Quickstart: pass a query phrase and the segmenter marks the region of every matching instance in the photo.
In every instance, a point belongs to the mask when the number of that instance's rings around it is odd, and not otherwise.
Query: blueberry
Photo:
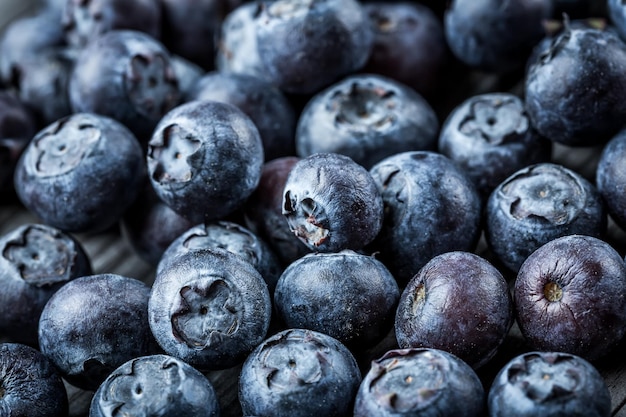
[[[38,322],[43,308],[52,295],[64,284],[75,278],[92,274],[91,263],[80,242],[75,238],[54,228],[41,224],[24,224],[13,229],[0,237],[0,286],[4,289],[0,293],[0,334],[12,341],[36,346],[38,342]]]
[[[523,336],[532,349],[566,352],[594,361],[608,354],[626,334],[626,267],[622,257],[607,243],[595,237],[579,235],[569,235],[552,240],[540,247],[527,258],[520,268],[514,285],[514,299],[517,321]]]
[[[92,112],[110,117],[126,125],[138,138],[142,143],[149,137],[159,120],[181,100],[176,74],[172,65],[169,53],[161,43],[146,33],[128,30],[112,30],[96,38],[81,50],[77,58],[68,86],[71,106],[74,112]]]
[[[510,360],[498,373],[488,393],[488,407],[490,417],[527,417],[540,415],[558,417],[607,417],[611,415],[611,397],[606,383],[602,376],[592,364],[580,357],[562,352],[543,352],[534,351],[521,354]]]
[[[617,31],[619,35],[622,39],[626,39],[626,5],[622,1],[618,0],[608,0],[606,1],[608,16],[613,26]]]
[[[381,196],[372,177],[367,170],[347,156],[334,153],[319,153],[299,160],[292,168],[284,187],[282,210],[292,231],[312,250],[323,252],[334,252],[344,249],[359,250],[372,241],[381,229],[383,217],[383,206]]]
[[[264,153],[266,161],[280,157],[295,155],[294,137],[296,125],[296,115],[295,110],[286,96],[276,87],[260,78],[250,75],[212,71],[204,75],[194,86],[193,91],[186,99],[191,100],[211,100],[229,103],[237,107],[250,117],[258,129],[263,143]]]
[[[55,417],[64,417],[68,415],[68,395],[60,375],[51,362],[39,351],[31,347],[16,343],[1,343],[0,348],[0,414],[4,416]]]
[[[476,188],[466,173],[451,160],[441,154],[429,151],[414,151],[401,153],[385,158],[373,167],[370,172],[383,198],[385,213],[383,226],[379,234],[368,248],[372,252],[379,252],[378,258],[388,267],[401,286],[405,285],[430,259],[437,255],[454,250],[473,251],[477,245],[481,232],[481,202]]]
[[[15,169],[15,188],[21,203],[45,223],[65,231],[75,232],[102,231],[117,223],[126,209],[136,197],[146,174],[143,154],[140,144],[132,133],[120,123],[107,117],[86,113],[75,113],[52,124],[37,133],[24,151]]]
[[[510,93],[486,93],[469,97],[449,114],[441,130],[438,142],[439,151],[460,165],[474,182],[483,200],[486,201],[492,191],[508,177],[520,169],[533,164],[550,161],[552,153],[552,145],[550,141],[540,136],[531,125],[525,110],[523,101],[518,97]]]
[[[435,150],[437,146],[437,136],[439,128],[439,122],[433,109],[422,96],[409,87],[386,77],[370,74],[357,74],[343,79],[315,95],[308,103],[299,117],[296,134],[297,156],[304,157],[317,153],[337,153],[349,156],[356,162],[368,169],[387,156],[406,151],[425,150]]]
[[[626,92],[626,46],[613,31],[584,27],[568,27],[554,39],[550,48],[533,62],[527,72],[524,91],[526,107],[531,122],[541,135],[553,141],[569,146],[590,146],[608,141],[623,125],[626,106],[622,98]]]
[[[205,74],[205,70],[201,67],[185,58],[178,55],[171,55],[171,62],[178,81],[178,88],[183,101],[187,97],[193,93],[195,85],[201,77]]]
[[[626,169],[624,163],[626,159],[626,130],[622,130],[611,139],[602,149],[596,170],[595,177],[595,181],[598,190],[606,204],[608,212],[613,220],[623,229],[626,229],[626,198],[623,192],[623,188],[626,183]]]
[[[274,298],[275,309],[287,328],[305,328],[324,333],[335,338],[354,351],[361,351],[373,346],[381,340],[393,327],[393,320],[400,293],[398,286],[394,278],[384,265],[373,257],[356,253],[350,249],[335,253],[309,254],[293,262],[283,273],[278,281]]]
[[[552,2],[540,0],[519,0],[509,1],[505,4],[497,0],[453,0],[445,12],[444,31],[450,49],[457,58],[468,66],[492,72],[505,72],[514,70],[522,67],[532,48],[544,35],[543,20],[552,16]]]
[[[361,375],[355,359],[347,348],[335,339],[325,334],[309,330],[297,329],[287,329],[268,338],[251,353],[243,364],[239,379],[239,399],[244,415],[250,415],[280,417],[296,417],[313,416],[342,417],[351,416],[353,402],[361,380]]]
[[[155,38],[160,37],[162,11],[160,1],[150,0],[66,0],[62,18],[66,41],[74,47],[81,48],[99,36],[112,30],[134,30],[144,32]]]
[[[148,308],[150,327],[157,341],[166,353],[184,361],[201,370],[225,369],[241,363],[245,358],[266,336],[271,316],[271,302],[267,286],[258,272],[251,264],[239,256],[222,249],[194,250],[182,255],[158,273],[152,288]]]
[[[313,94],[341,77],[361,69],[368,59],[373,39],[373,32],[367,17],[360,3],[355,0],[278,0],[276,1],[264,1],[256,19],[256,42],[259,56],[268,78],[282,90],[294,94]]]
[[[108,417],[112,415],[175,417],[179,416],[194,417],[218,417],[220,413],[219,403],[213,386],[207,377],[187,363],[167,355],[159,354],[133,358],[114,370],[99,387],[91,402],[89,417]]]
[[[445,350],[462,359],[476,370],[491,360],[501,346],[513,322],[513,305],[507,282],[499,271],[484,258],[469,252],[454,251],[438,255],[431,259],[409,282],[401,295],[395,318],[395,331],[398,344],[401,348],[416,347],[427,347]]]
[[[255,267],[267,284],[271,294],[282,272],[282,268],[276,255],[266,243],[248,229],[236,223],[229,221],[216,221],[209,223],[196,225],[181,233],[166,249],[162,255],[157,267],[157,274],[170,265],[175,265],[178,257],[193,251],[208,249],[224,249],[241,257]]]
[[[111,372],[131,358],[157,353],[158,347],[152,336],[148,322],[148,303],[150,288],[139,280],[114,274],[99,274],[80,277],[66,283],[52,296],[43,309],[39,323],[39,343],[41,352],[51,360],[69,383],[81,389],[95,391]]]
[[[222,218],[239,209],[257,186],[260,178],[264,158],[262,142],[257,128],[248,116],[231,104],[211,101],[192,101],[174,108],[163,117],[154,132],[148,146],[147,164],[151,181],[158,196],[177,212],[195,224]]]
[[[485,236],[487,244],[497,259],[511,271],[516,272],[527,257],[540,246],[557,237],[573,234],[582,234],[600,237],[604,234],[608,222],[606,208],[596,187],[576,172],[558,164],[548,163],[541,163],[522,168],[504,181],[493,191],[488,200],[485,213]]]
[[[474,370],[466,363],[457,357],[443,350],[425,348],[391,350],[378,359],[373,361],[359,388],[356,398],[354,410],[354,417],[420,416],[429,417],[453,416],[458,417],[478,417],[483,415],[485,395],[483,385]]]

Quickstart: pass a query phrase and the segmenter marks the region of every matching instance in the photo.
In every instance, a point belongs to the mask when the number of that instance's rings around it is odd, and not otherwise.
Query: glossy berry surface
[[[369,370],[360,385],[356,398],[353,417],[387,417],[408,416],[439,417],[443,416],[474,417],[482,416],[486,396],[482,383],[473,369],[466,363],[448,352],[436,349],[421,348],[397,349],[386,352],[383,356],[373,361]]]
[[[527,417],[541,415],[548,415],[556,417],[606,417],[611,415],[611,398],[606,382],[595,367],[581,357],[561,352],[548,352],[531,351],[519,355],[510,360],[498,373],[488,393],[488,401],[489,415],[493,417]]]
[[[347,348],[335,339],[322,333],[309,330],[289,329],[280,332],[266,339],[249,355],[243,365],[239,380],[239,399],[244,415],[283,417],[299,417],[321,415],[332,417],[351,416],[353,402],[361,380],[361,375],[355,359]]]

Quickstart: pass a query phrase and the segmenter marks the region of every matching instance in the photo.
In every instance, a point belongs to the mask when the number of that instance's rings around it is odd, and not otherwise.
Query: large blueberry
[[[607,417],[611,415],[611,398],[606,381],[593,365],[581,357],[561,352],[530,351],[519,355],[510,360],[499,372],[495,378],[488,393],[488,408],[490,417],[527,417],[542,416],[563,417]]]
[[[80,242],[73,237],[54,228],[41,224],[24,224],[13,229],[0,237],[0,298],[0,334],[8,340],[36,346],[38,342],[38,323],[43,308],[52,295],[65,283],[75,278],[92,274],[91,263]]]
[[[141,147],[135,136],[119,122],[104,116],[86,113],[76,113],[52,124],[37,133],[24,151],[15,169],[15,188],[21,203],[45,223],[62,230],[74,232],[101,231],[115,224],[137,196],[146,174],[145,161]]]
[[[611,217],[622,229],[626,229],[626,196],[623,191],[626,184],[626,130],[622,130],[610,140],[602,150],[596,169],[595,181],[597,188],[606,204],[609,213]]]
[[[335,338],[353,350],[363,350],[373,346],[383,338],[393,327],[393,320],[400,293],[398,286],[394,278],[384,265],[373,257],[356,253],[350,249],[335,253],[310,254],[293,262],[284,272],[279,279],[274,297],[275,308],[279,316],[288,328],[306,328],[324,333]]]
[[[371,175],[367,170],[347,156],[334,153],[319,153],[299,160],[292,168],[285,184],[282,209],[291,230],[311,249],[322,252],[334,252],[343,249],[359,250],[372,241],[381,229],[383,218],[383,205],[381,195]]]
[[[539,163],[519,170],[497,186],[488,199],[485,214],[485,236],[488,246],[499,261],[515,273],[527,257],[540,246],[557,237],[574,234],[583,234],[599,237],[603,235],[607,226],[607,215],[606,208],[599,192],[595,186],[576,172],[561,165],[550,163]]]
[[[361,375],[356,361],[348,349],[337,340],[325,334],[309,330],[297,329],[288,329],[269,337],[250,354],[244,363],[239,378],[239,399],[244,415],[250,415],[280,417],[301,417],[310,416],[343,417],[351,416],[353,402],[361,380]]]
[[[437,146],[437,136],[439,129],[439,121],[433,109],[423,97],[408,86],[381,75],[367,74],[358,74],[347,77],[315,95],[308,103],[299,117],[296,134],[296,148],[298,156],[305,157],[316,153],[331,152],[349,156],[356,162],[368,169],[387,156],[406,151],[427,150],[435,150]]]
[[[525,110],[524,103],[520,98],[510,93],[486,93],[470,97],[454,109],[448,116],[441,130],[438,143],[439,151],[460,165],[467,173],[475,184],[484,202],[488,198],[490,193],[505,179],[523,167],[537,163],[550,161],[552,150],[552,143],[538,134],[531,124]]]
[[[40,352],[32,347],[15,343],[1,343],[0,348],[0,415],[5,416],[52,417],[66,417],[68,413],[68,396],[60,374],[52,363]]]
[[[444,416],[465,417],[481,417],[484,407],[485,393],[482,383],[473,369],[466,363],[457,357],[445,351],[428,348],[390,350],[380,358],[373,361],[359,388],[356,398],[353,417],[396,417],[401,416],[440,417]]]
[[[240,207],[255,189],[260,179],[264,157],[262,141],[258,130],[249,117],[236,107],[230,104],[212,101],[192,101],[174,108],[163,117],[154,132],[148,146],[147,162],[150,179],[158,196],[177,212],[196,224],[222,218]]]
[[[183,361],[167,355],[157,354],[134,358],[121,365],[110,374],[97,390],[91,402],[89,417],[137,416],[156,417],[220,417],[219,402],[212,384],[202,373]]]
[[[495,355],[502,344],[513,322],[513,305],[507,282],[501,273],[485,259],[469,252],[454,251],[435,256],[411,279],[401,295],[395,318],[395,329],[398,345],[403,348],[414,347],[429,347],[445,350],[457,356],[476,369],[487,363]]]
[[[44,307],[39,323],[39,343],[41,351],[58,367],[63,377],[71,384],[82,389],[95,391],[112,371],[132,358],[156,353],[158,348],[148,326],[148,303],[150,288],[139,280],[114,274],[97,274],[77,278],[62,286],[50,299]]]
[[[268,287],[259,273],[251,264],[239,256],[222,249],[205,249],[192,251],[182,255],[158,273],[152,288],[148,309],[150,327],[157,341],[166,353],[203,370],[225,369],[240,363],[266,337],[271,316],[271,303]]]
[[[481,233],[481,202],[476,188],[466,173],[450,159],[438,153],[428,151],[403,152],[386,158],[369,170],[383,198],[385,209],[384,223],[381,231],[369,248],[372,252],[379,251],[379,258],[389,269],[403,287],[432,257],[445,252],[456,250],[473,251],[477,244]]]

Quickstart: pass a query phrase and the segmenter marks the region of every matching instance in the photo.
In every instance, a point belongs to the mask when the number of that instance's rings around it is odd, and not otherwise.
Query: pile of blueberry
[[[610,416],[613,400],[597,364],[619,350],[626,338],[626,244],[607,238],[610,226],[626,231],[626,4],[619,0],[467,0],[433,1],[278,0],[40,0],[35,10],[12,21],[0,35],[0,191],[6,204],[19,204],[39,221],[18,226],[0,240],[0,416],[69,416],[67,385],[92,393],[88,416],[336,416],[467,416]],[[118,232],[155,271],[150,282],[94,269],[79,237]],[[230,371],[237,375],[237,404],[225,404],[209,375]],[[596,163],[584,172],[564,165],[554,156],[557,148],[566,153],[597,152]],[[506,345],[514,333],[521,341],[515,350]]]

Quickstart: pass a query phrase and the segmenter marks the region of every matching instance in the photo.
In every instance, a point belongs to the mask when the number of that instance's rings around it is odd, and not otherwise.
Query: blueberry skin
[[[98,37],[81,49],[70,77],[68,89],[71,106],[74,112],[92,112],[110,117],[124,124],[144,143],[151,134],[159,120],[170,110],[180,103],[180,93],[176,76],[169,53],[163,45],[154,38],[145,33],[129,30],[112,30]]]
[[[41,351],[57,366],[65,380],[76,387],[86,390],[95,391],[111,372],[127,361],[135,357],[157,353],[158,347],[152,336],[148,323],[148,300],[150,293],[150,287],[136,279],[114,274],[96,274],[77,278],[65,284],[52,296],[43,309],[39,324],[39,343]]]
[[[504,4],[498,0],[453,0],[446,10],[444,17],[444,33],[452,53],[461,61],[471,67],[493,72],[505,72],[514,70],[522,67],[532,48],[545,34],[542,21],[552,16],[552,2],[541,0],[519,0],[509,1]]]
[[[38,324],[41,313],[50,297],[64,284],[75,278],[92,274],[91,263],[80,242],[72,236],[46,225],[30,223],[18,226],[0,237],[0,285],[3,289],[0,293],[0,334],[11,341],[36,346],[38,342]]]
[[[27,209],[40,218],[42,222],[67,232],[97,232],[102,231],[117,223],[126,209],[135,199],[146,176],[143,152],[135,136],[120,123],[107,117],[86,113],[75,113],[52,124],[37,133],[24,151],[15,169],[14,185],[19,199]]]
[[[401,295],[395,318],[395,333],[398,344],[401,348],[418,347],[427,347],[445,350],[459,357],[476,370],[492,359],[502,344],[513,322],[513,305],[507,282],[501,273],[487,260],[473,253],[458,251],[452,251],[435,256],[410,280]]]
[[[178,55],[171,55],[171,62],[178,81],[178,86],[182,102],[193,93],[195,85],[201,77],[205,75],[205,70],[193,62],[185,58]]]
[[[626,91],[626,46],[613,31],[589,28],[572,27],[555,37],[549,50],[540,56],[529,68],[525,80],[525,101],[528,115],[533,125],[541,135],[553,141],[569,146],[590,146],[607,141],[622,128],[626,105],[622,99]]]
[[[313,416],[344,417],[351,416],[353,402],[361,380],[361,375],[356,361],[348,349],[337,340],[325,334],[309,330],[299,329],[286,329],[268,338],[251,353],[243,364],[239,379],[239,399],[244,415],[255,415],[261,417],[296,417]]]
[[[0,348],[0,384],[2,388],[0,398],[0,415],[7,416],[52,417],[66,417],[68,413],[68,398],[65,386],[56,368],[42,353],[31,347],[17,343],[1,343]]]
[[[199,249],[179,256],[173,263],[159,272],[152,287],[148,309],[150,328],[157,341],[166,353],[184,361],[201,370],[216,370],[225,369],[241,363],[250,352],[266,337],[271,316],[271,302],[268,288],[258,271],[248,262],[237,255],[222,249]]]
[[[550,163],[541,163],[522,168],[504,181],[493,191],[488,200],[485,211],[485,238],[488,246],[498,260],[512,272],[516,272],[527,257],[540,246],[557,237],[574,234],[582,234],[600,237],[605,233],[608,221],[606,207],[599,192],[594,185],[577,173],[561,165]]]
[[[436,150],[439,121],[432,107],[422,96],[407,86],[384,76],[372,74],[357,74],[345,78],[313,96],[303,110],[298,120],[295,142],[297,155],[301,157],[306,157],[316,153],[337,153],[349,156],[356,162],[368,169],[384,158],[400,152],[422,150]]]
[[[509,92],[480,94],[470,97],[453,109],[443,124],[438,141],[438,150],[461,166],[473,181],[481,195],[482,200],[486,201],[492,191],[502,182],[517,171],[529,165],[550,161],[552,153],[552,143],[547,139],[540,136],[532,126],[525,110],[524,101]]]
[[[370,172],[383,198],[385,209],[385,219],[380,233],[368,248],[370,252],[379,252],[378,258],[388,267],[402,288],[433,256],[455,250],[472,252],[477,245],[481,232],[481,201],[475,186],[465,172],[451,160],[443,155],[429,151],[414,151],[401,153],[385,158],[373,167]]]
[[[591,236],[571,235],[554,239],[534,251],[521,266],[514,284],[514,299],[517,321],[523,336],[532,349],[565,352],[580,356],[593,362],[609,353],[626,334],[626,267],[621,256],[608,243]]]
[[[256,40],[259,57],[269,79],[283,91],[295,94],[312,94],[322,89],[341,77],[361,69],[367,61],[373,41],[373,32],[366,15],[360,3],[355,0],[280,0],[272,2],[264,1],[256,19]]]
[[[356,398],[353,417],[396,417],[400,416],[439,417],[445,416],[478,417],[483,415],[485,393],[482,383],[473,369],[466,363],[454,355],[442,350],[425,348],[389,350],[380,358],[373,361],[359,388]]]
[[[499,372],[492,384],[488,394],[489,416],[494,417],[528,417],[541,415],[555,417],[607,417],[611,415],[611,399],[609,390],[603,377],[593,365],[581,357],[561,352],[548,352],[530,351],[517,356],[510,360]]]
[[[596,168],[595,179],[595,184],[605,203],[608,211],[611,217],[622,229],[626,229],[626,199],[623,194],[623,187],[626,182],[626,169],[624,163],[626,160],[626,131],[622,130],[609,141],[603,148]]]
[[[624,5],[622,1],[618,0],[606,0],[608,16],[612,24],[615,28],[622,39],[626,39],[626,5]]]
[[[383,218],[383,204],[381,196],[372,177],[367,170],[347,156],[334,153],[319,153],[301,159],[292,167],[284,187],[282,209],[290,228],[310,249],[320,252],[334,252],[344,249],[360,250],[373,240],[381,229]]]
[[[168,112],[161,120],[154,132],[148,146],[147,163],[150,179],[158,196],[168,205],[195,224],[220,219],[239,209],[257,186],[260,178],[264,157],[262,141],[257,128],[248,116],[231,104],[212,101],[193,101],[181,105]]]
[[[113,371],[100,386],[92,399],[88,417],[111,417],[115,415],[173,417],[181,416],[194,417],[220,417],[220,409],[218,399],[214,389],[207,377],[187,363],[168,355],[159,354],[133,358]]]
[[[101,35],[113,30],[133,30],[145,33],[155,38],[159,38],[161,30],[162,9],[159,1],[145,0],[65,0],[61,21],[67,43],[76,48],[82,48]]]
[[[229,221],[217,221],[209,223],[201,224],[191,227],[175,239],[166,249],[162,255],[156,270],[157,274],[170,265],[175,265],[178,257],[193,251],[208,249],[223,249],[239,256],[251,264],[261,275],[272,294],[282,271],[278,257],[266,243],[250,230],[236,223]]]
[[[248,228],[269,244],[285,266],[312,251],[305,244],[290,231],[288,221],[282,213],[282,202],[284,186],[291,170],[300,158],[293,156],[288,156],[275,159],[267,162],[263,165],[261,177],[258,186],[247,201],[244,207],[244,221]]]
[[[391,330],[400,292],[395,279],[383,264],[372,256],[362,255],[350,250],[344,250],[337,253],[327,253],[309,254],[293,262],[283,273],[278,281],[274,298],[274,305],[278,315],[288,328],[304,328],[324,333],[337,339],[353,351],[364,350],[376,344]]]
[[[296,126],[296,113],[290,101],[278,88],[260,78],[250,75],[212,71],[204,75],[197,82],[187,100],[210,100],[224,102],[234,105],[250,117],[258,129],[263,143],[264,153],[266,161],[280,157],[295,155],[295,149],[294,137]]]

